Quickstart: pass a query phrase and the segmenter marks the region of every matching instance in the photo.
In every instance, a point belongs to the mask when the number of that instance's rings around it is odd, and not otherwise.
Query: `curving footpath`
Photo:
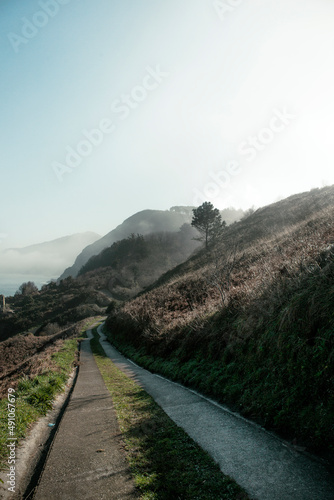
[[[195,392],[141,368],[120,354],[106,339],[102,332],[103,324],[98,329],[101,343],[106,354],[115,365],[131,377],[149,393],[175,423],[184,429],[201,447],[207,451],[220,466],[221,470],[232,478],[247,491],[251,498],[259,500],[334,500],[334,481],[327,464],[323,461],[312,456],[298,451],[264,429]]]
[[[101,344],[107,355],[115,365],[144,388],[156,401],[176,424],[183,428],[219,464],[222,471],[236,480],[248,493],[251,498],[259,500],[334,500],[334,484],[326,463],[309,455],[301,453],[264,429],[193,391],[141,368],[123,356],[103,336],[102,325],[98,328]],[[34,496],[34,500],[116,499],[129,499],[137,497],[123,448],[119,429],[111,398],[93,357],[88,340],[81,343],[80,369],[76,385],[57,432]]]
[[[95,500],[114,499],[118,500],[138,498],[122,445],[121,436],[111,398],[91,352],[89,338],[81,343],[80,366],[78,378],[69,403],[58,429],[34,496],[34,500],[71,500],[80,499]],[[91,339],[92,335],[89,330],[87,334]]]

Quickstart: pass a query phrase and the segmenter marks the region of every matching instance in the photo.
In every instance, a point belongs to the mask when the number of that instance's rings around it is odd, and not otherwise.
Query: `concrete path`
[[[133,482],[122,445],[120,433],[110,394],[106,387],[93,357],[88,340],[81,342],[80,368],[77,381],[68,406],[62,419],[51,449],[34,498],[36,500],[68,500],[85,499],[90,500],[117,499],[128,499],[137,498]]]
[[[129,376],[133,378],[152,396],[165,412],[214,458],[224,473],[230,476],[247,491],[251,498],[259,500],[334,500],[334,483],[324,462],[299,452],[268,432],[218,404],[188,389],[142,369],[126,358],[113,348],[102,333],[102,324],[99,330],[102,345],[109,358]]]

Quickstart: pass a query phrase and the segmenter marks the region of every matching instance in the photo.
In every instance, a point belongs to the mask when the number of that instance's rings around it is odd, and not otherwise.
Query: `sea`
[[[0,294],[7,296],[13,296],[23,282],[24,283],[30,281],[34,282],[39,289],[45,284],[58,277],[54,276],[30,275],[26,274],[0,274]]]

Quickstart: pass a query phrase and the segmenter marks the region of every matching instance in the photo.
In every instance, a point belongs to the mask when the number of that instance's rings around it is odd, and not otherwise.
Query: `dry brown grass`
[[[319,257],[333,241],[334,229],[334,208],[328,208],[302,222],[283,230],[279,235],[270,235],[237,252],[235,266],[231,275],[231,284],[227,298],[228,305],[246,310],[252,305],[257,315],[275,310],[285,293],[284,281],[288,281],[291,287],[293,282],[298,283],[301,272],[318,265]],[[123,315],[145,327],[144,338],[167,336],[176,329],[192,322],[197,318],[206,316],[224,308],[217,287],[209,283],[208,277],[213,266],[211,252],[204,258],[200,256],[203,266],[199,269],[192,270],[171,280],[167,283],[125,304],[122,310]],[[214,252],[219,254],[221,261],[230,252],[229,243],[223,243],[215,248]],[[265,289],[267,293],[265,300],[263,294]]]
[[[32,334],[20,335],[15,336],[0,343],[0,357],[1,361],[0,376],[0,399],[3,397],[9,385],[15,389],[19,379],[23,376],[31,379],[38,375],[54,370],[56,371],[56,366],[51,357],[57,352],[61,351],[64,345],[65,340],[70,338],[77,337],[87,323],[92,322],[92,318],[88,318],[71,327],[63,333],[62,338],[58,338],[58,334],[40,337],[36,337]]]

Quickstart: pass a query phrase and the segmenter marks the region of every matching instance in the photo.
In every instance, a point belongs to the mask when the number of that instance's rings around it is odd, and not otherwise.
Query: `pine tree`
[[[215,240],[219,236],[226,225],[225,221],[222,221],[220,213],[218,209],[213,206],[210,202],[204,202],[202,205],[195,209],[193,209],[193,218],[191,224],[194,227],[201,233],[201,237],[199,238],[202,242],[204,239],[206,248],[208,247],[209,243]]]

